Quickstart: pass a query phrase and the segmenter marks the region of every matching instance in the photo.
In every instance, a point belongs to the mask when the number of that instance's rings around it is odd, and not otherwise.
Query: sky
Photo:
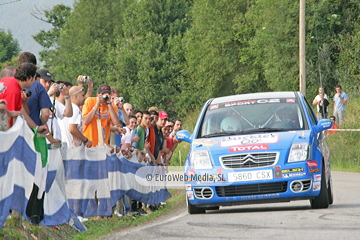
[[[51,25],[35,18],[30,14],[38,11],[35,9],[46,10],[51,10],[55,5],[59,4],[63,4],[68,6],[73,7],[74,0],[0,0],[0,28],[6,31],[9,30],[12,32],[14,38],[18,40],[22,52],[26,51],[34,53],[39,60],[39,56],[38,52],[42,50],[42,47],[34,40],[32,36],[40,32],[40,30],[51,30]]]

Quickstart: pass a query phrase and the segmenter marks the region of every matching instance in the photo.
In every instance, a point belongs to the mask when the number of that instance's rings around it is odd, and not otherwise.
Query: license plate
[[[260,171],[255,171],[239,172],[229,173],[228,176],[228,182],[234,182],[249,181],[262,180],[273,179],[273,171],[271,170],[258,170]]]

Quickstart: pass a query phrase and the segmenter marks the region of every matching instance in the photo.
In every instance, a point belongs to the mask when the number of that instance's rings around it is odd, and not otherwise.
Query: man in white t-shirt
[[[64,117],[71,117],[73,114],[72,104],[71,103],[69,93],[69,89],[61,82],[52,84],[48,90],[48,95],[50,96],[50,100],[52,104],[52,108],[50,110],[49,117],[47,122],[48,128],[51,134],[50,136],[47,136],[47,142],[48,144],[56,142],[60,142],[62,140],[62,136],[60,122]],[[59,95],[60,91],[65,97],[65,105],[56,99]]]
[[[82,114],[80,108],[84,103],[86,98],[84,88],[77,86],[72,86],[69,92],[73,110],[73,115],[69,118],[65,117],[62,121],[63,128],[62,131],[63,132],[62,137],[62,141],[67,143],[69,148],[74,148],[79,146],[82,144],[89,148],[92,146],[92,142],[88,139],[82,134],[83,127],[83,123]]]

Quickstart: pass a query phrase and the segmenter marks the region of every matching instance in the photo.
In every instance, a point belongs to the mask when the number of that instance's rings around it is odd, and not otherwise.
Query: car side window
[[[308,114],[309,115],[313,125],[316,125],[317,123],[317,118],[316,118],[311,106],[310,105],[307,100],[308,99],[304,98],[305,100],[305,102],[306,110]]]

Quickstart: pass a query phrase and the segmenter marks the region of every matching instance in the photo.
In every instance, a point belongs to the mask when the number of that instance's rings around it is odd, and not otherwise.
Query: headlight
[[[194,169],[212,169],[212,166],[210,158],[208,151],[194,151],[191,156],[191,165],[192,165]]]
[[[309,159],[310,153],[310,144],[308,143],[296,143],[291,146],[290,154],[289,155],[288,162],[292,162],[305,161]]]

